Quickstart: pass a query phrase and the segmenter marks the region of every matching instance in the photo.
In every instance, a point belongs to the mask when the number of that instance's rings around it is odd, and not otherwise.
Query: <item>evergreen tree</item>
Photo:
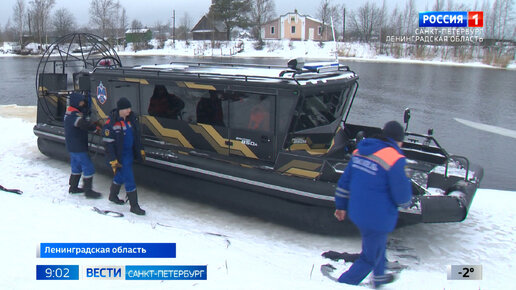
[[[248,18],[248,14],[251,9],[251,0],[213,0],[210,9],[209,13],[210,15],[209,19],[213,19],[217,21],[222,21],[225,26],[227,35],[227,39],[230,40],[231,31],[236,27],[247,28],[250,24]]]

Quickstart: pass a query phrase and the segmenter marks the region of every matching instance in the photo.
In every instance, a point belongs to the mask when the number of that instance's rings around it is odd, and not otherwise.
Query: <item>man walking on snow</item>
[[[359,259],[355,261],[351,267],[338,278],[338,282],[357,285],[373,270],[373,283],[375,287],[392,282],[395,276],[385,273],[385,252],[388,234],[394,230],[398,216],[398,207],[409,207],[412,197],[411,184],[404,171],[406,160],[400,148],[405,134],[401,125],[395,121],[386,122],[381,135],[376,138],[367,138],[360,142],[343,174],[339,180],[335,195],[336,210],[335,217],[342,222],[348,215],[352,222],[359,228],[362,238],[362,251]]]
[[[69,105],[64,117],[65,137],[66,148],[70,155],[71,167],[71,173],[69,181],[69,193],[80,193],[85,192],[85,196],[89,198],[98,198],[102,195],[92,189],[93,177],[95,172],[93,164],[88,154],[88,131],[95,131],[97,126],[96,123],[93,123],[86,119],[87,107],[86,99],[84,95],[77,93],[72,93],[69,98]],[[83,188],[77,187],[82,174],[83,176]]]

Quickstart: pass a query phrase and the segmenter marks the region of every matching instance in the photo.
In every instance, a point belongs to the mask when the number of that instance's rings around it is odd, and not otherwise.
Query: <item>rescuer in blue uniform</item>
[[[66,148],[70,155],[71,169],[71,174],[69,180],[69,193],[80,193],[85,192],[85,196],[89,198],[98,198],[102,195],[92,189],[93,177],[95,172],[94,167],[88,154],[88,131],[96,131],[97,125],[95,122],[90,122],[87,113],[88,109],[87,100],[84,95],[77,93],[72,93],[69,97],[69,105],[67,108],[64,119],[65,137]],[[78,187],[81,176],[83,174],[83,188]]]
[[[103,129],[104,141],[106,145],[106,156],[114,174],[113,182],[110,188],[109,200],[118,204],[125,204],[118,196],[122,184],[125,184],[125,188],[130,205],[130,211],[138,215],[145,215],[145,210],[141,209],[138,203],[137,193],[133,170],[133,160],[144,161],[145,157],[145,153],[140,144],[139,125],[134,113],[131,112],[131,103],[127,98],[121,97],[117,103],[117,108],[112,111]]]
[[[397,121],[391,121],[386,123],[382,131],[382,135],[377,138],[367,138],[360,142],[343,174],[339,180],[335,195],[336,210],[334,215],[339,221],[343,221],[347,215],[359,229],[362,237],[362,251],[359,259],[355,261],[351,267],[339,277],[338,282],[357,285],[373,270],[373,283],[375,287],[392,282],[395,276],[385,273],[385,252],[388,233],[394,230],[398,216],[398,207],[407,207],[411,204],[412,194],[411,184],[404,171],[406,160],[400,148],[405,135],[402,127]]]

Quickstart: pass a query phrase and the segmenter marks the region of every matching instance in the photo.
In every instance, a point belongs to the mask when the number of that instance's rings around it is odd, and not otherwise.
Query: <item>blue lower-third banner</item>
[[[40,243],[40,247],[38,250],[37,256],[41,258],[176,258],[176,243]]]
[[[192,266],[183,265],[165,266],[159,266],[153,265],[151,266],[125,266],[125,280],[207,280],[207,266],[202,266],[198,265]]]

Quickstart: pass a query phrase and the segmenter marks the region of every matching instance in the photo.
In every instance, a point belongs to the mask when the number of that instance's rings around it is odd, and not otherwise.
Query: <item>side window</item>
[[[245,129],[259,131],[270,132],[274,132],[274,124],[273,120],[274,116],[274,97],[262,94],[238,92],[233,92],[230,104],[230,128]]]
[[[115,82],[110,82],[110,86],[107,89],[108,103],[112,101],[112,108],[116,107],[116,102],[122,97],[126,98],[131,102],[132,110],[137,116],[145,112],[141,112],[139,105],[140,102],[139,97],[139,84],[132,82],[119,82],[113,81]]]
[[[288,130],[288,126],[291,124],[292,118],[292,112],[298,101],[298,96],[289,96],[285,95],[285,96],[278,97],[278,111],[283,113],[277,115],[278,121],[278,134],[282,134]]]
[[[291,26],[291,32],[292,34],[296,33],[296,26]]]
[[[271,34],[275,34],[275,27],[273,26],[270,27],[271,29],[270,28]]]
[[[344,91],[339,90],[329,91],[323,91],[312,93],[307,93],[303,104],[299,112],[297,124],[295,130],[296,131],[327,125],[342,117],[342,109],[346,99],[344,96],[348,96],[350,88],[349,87]]]
[[[220,126],[226,126],[228,122],[227,102],[222,92],[210,90],[194,89],[169,85],[155,84],[157,85],[148,85],[142,87],[142,113],[148,115],[169,120],[181,120],[192,124],[199,123]]]
[[[180,120],[178,119],[183,119],[183,111],[185,108],[185,102],[184,97],[185,93],[183,88],[173,87],[169,87],[159,84],[152,86],[145,86],[143,94],[145,100],[142,104],[142,112],[155,117]]]
[[[200,98],[196,101],[195,122],[199,123],[225,127],[228,123],[228,119],[227,104],[228,99],[222,91],[212,91],[214,90],[205,91],[195,90],[195,92]],[[191,93],[194,92],[192,89]]]

